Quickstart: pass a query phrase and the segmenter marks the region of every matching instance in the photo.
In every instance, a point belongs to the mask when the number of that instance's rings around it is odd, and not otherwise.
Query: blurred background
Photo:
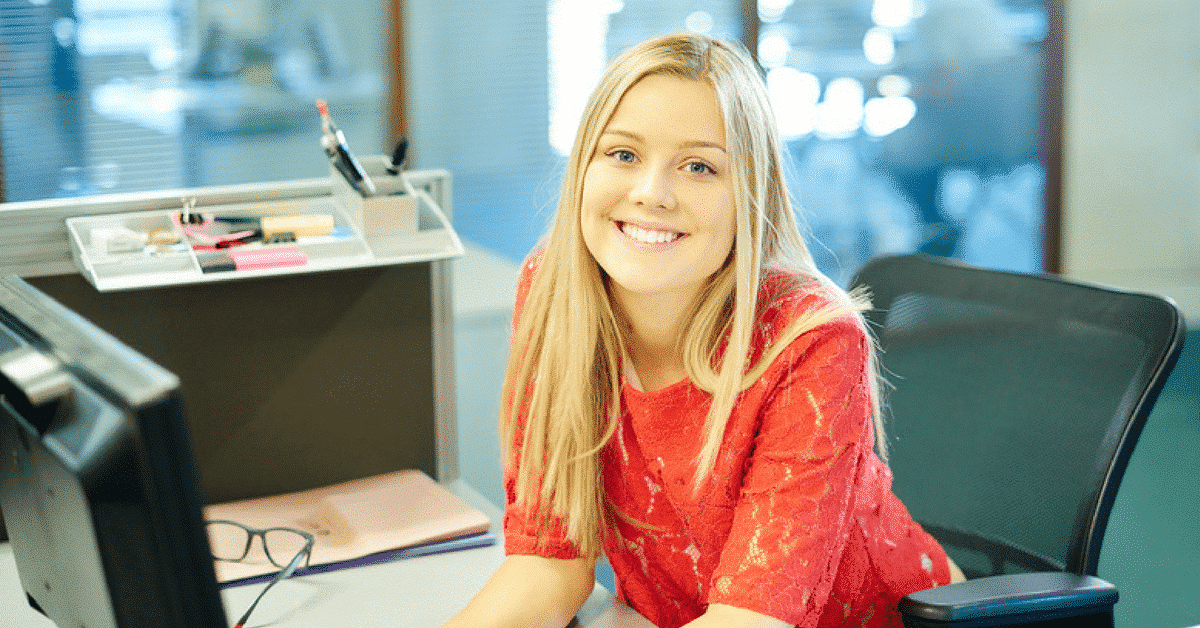
[[[844,283],[867,258],[917,250],[1014,271],[1047,272],[1165,294],[1178,300],[1189,317],[1189,345],[1134,455],[1110,525],[1100,574],[1120,586],[1119,626],[1176,627],[1200,624],[1200,457],[1200,258],[1200,46],[1200,7],[1190,0],[1127,3],[1095,0],[519,0],[502,3],[462,0],[0,0],[0,199],[11,201],[327,176],[315,99],[323,99],[358,154],[388,153],[400,136],[411,139],[411,166],[450,169],[454,178],[454,221],[470,252],[455,264],[456,345],[462,474],[483,493],[501,503],[495,424],[516,267],[541,236],[554,210],[565,160],[584,101],[608,60],[630,45],[664,32],[694,31],[744,43],[761,65],[779,120],[791,169],[789,186],[821,270]]]
[[[1041,0],[703,0],[696,2],[525,0],[489,7],[477,2],[406,2],[405,59],[389,58],[395,4],[382,0],[351,0],[332,5],[314,0],[0,0],[0,100],[3,113],[4,198],[11,201],[63,196],[322,176],[326,167],[317,145],[315,100],[322,97],[358,152],[387,153],[392,136],[390,102],[402,100],[414,146],[414,164],[448,168],[456,175],[456,223],[463,236],[514,261],[525,256],[544,227],[584,100],[606,62],[625,47],[662,32],[689,30],[747,43],[763,67],[795,171],[792,191],[809,226],[813,250],[827,274],[845,280],[865,259],[883,253],[918,250],[1032,272],[1044,268],[1046,160],[1059,161],[1058,145],[1043,154],[1043,122],[1051,17]]]

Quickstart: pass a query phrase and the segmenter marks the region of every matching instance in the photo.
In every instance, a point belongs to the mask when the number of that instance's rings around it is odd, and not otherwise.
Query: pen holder
[[[348,183],[339,171],[331,167],[332,192],[335,200],[345,211],[349,219],[360,231],[367,242],[378,255],[380,248],[387,248],[388,242],[395,242],[398,237],[409,236],[416,233],[418,229],[417,199],[405,192],[398,175],[389,174],[382,159],[365,158],[361,164],[375,184],[378,192],[375,196],[364,197]]]

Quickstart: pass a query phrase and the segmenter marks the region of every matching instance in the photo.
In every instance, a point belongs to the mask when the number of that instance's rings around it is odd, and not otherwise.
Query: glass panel
[[[823,271],[844,283],[864,261],[878,255],[919,250],[987,266],[1033,271],[1042,269],[1043,190],[1046,170],[1040,160],[1044,44],[1050,23],[1041,0],[881,0],[850,2],[843,0],[762,0],[758,5],[760,24],[758,52],[796,170],[793,192],[811,228],[810,246]]]
[[[386,0],[346,0],[336,13],[318,1],[155,0],[0,0],[0,113],[6,201],[325,176],[329,168],[318,141],[320,124],[314,100],[325,99],[354,149],[361,153],[383,153],[385,82],[382,56]]]

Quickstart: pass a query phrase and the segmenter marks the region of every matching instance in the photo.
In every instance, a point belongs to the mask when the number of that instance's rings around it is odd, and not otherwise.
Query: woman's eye
[[[636,158],[632,152],[627,150],[617,150],[609,152],[609,155],[619,161],[627,163],[632,163]]]
[[[699,175],[704,174],[711,174],[715,173],[715,170],[706,164],[701,162],[691,162],[687,164],[686,168],[690,173]]]

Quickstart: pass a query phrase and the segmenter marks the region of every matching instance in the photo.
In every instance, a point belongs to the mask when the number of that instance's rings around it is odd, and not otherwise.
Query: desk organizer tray
[[[413,262],[453,257],[462,254],[462,244],[441,211],[430,206],[435,219],[431,229],[411,228],[402,233],[364,235],[363,228],[349,218],[344,204],[335,196],[318,196],[276,201],[175,208],[167,210],[81,216],[66,219],[73,258],[83,276],[100,291],[118,290]],[[247,232],[244,243],[217,242]],[[434,203],[427,195],[421,194],[421,205]],[[285,219],[283,226],[271,225],[277,219]],[[416,210],[415,198],[406,201]],[[202,217],[188,221],[187,214]]]

